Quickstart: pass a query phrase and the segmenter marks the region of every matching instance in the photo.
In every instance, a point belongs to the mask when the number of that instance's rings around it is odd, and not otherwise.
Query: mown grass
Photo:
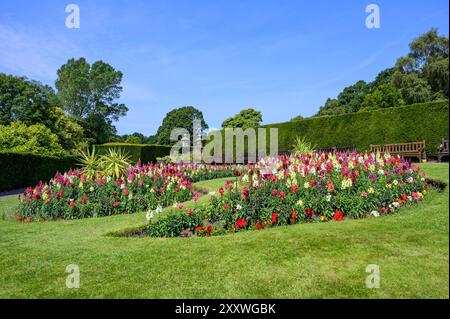
[[[431,191],[423,204],[404,208],[393,216],[317,224],[304,224],[209,238],[180,238],[170,239],[111,237],[106,234],[145,224],[145,213],[92,219],[22,224],[8,218],[0,220],[0,298],[303,298],[449,298],[449,196],[448,187],[442,192]],[[378,290],[365,288],[366,268],[368,264],[378,264],[381,272],[381,286]],[[65,269],[68,264],[77,264],[80,268],[81,288],[69,289],[65,287],[66,276]],[[430,176],[448,182],[448,164],[422,164]],[[0,199],[0,212],[9,217],[15,209],[15,196]],[[201,189],[207,190],[210,184],[215,191],[223,181],[201,182]]]

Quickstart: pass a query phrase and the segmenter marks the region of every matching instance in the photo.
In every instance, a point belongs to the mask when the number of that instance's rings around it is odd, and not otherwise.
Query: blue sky
[[[449,35],[448,1],[444,0],[423,1],[405,0],[368,1],[354,0],[330,1],[245,0],[133,1],[92,0],[50,1],[1,0],[0,5],[0,72],[26,76],[53,85],[56,78],[56,70],[70,58],[85,56],[90,63],[102,59],[124,73],[122,101],[130,108],[128,115],[115,124],[119,134],[141,132],[147,135],[155,133],[165,114],[176,106],[193,105],[202,111],[210,127],[220,127],[222,121],[244,108],[253,107],[263,112],[264,123],[283,122],[297,115],[312,116],[328,97],[334,97],[345,87],[361,79],[371,81],[378,72],[395,64],[396,58],[408,52],[408,44],[412,39],[436,26],[442,34]],[[67,29],[65,8],[70,2],[79,5],[81,12],[81,29]],[[381,29],[366,29],[366,6],[371,3],[379,4],[381,12]]]

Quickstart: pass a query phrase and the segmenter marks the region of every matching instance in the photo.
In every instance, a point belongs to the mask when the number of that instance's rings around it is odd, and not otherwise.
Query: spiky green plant
[[[100,164],[102,168],[103,173],[114,178],[118,179],[122,176],[126,174],[131,164],[130,156],[121,149],[109,148],[106,154],[100,156]]]
[[[90,149],[86,147],[86,150],[81,150],[81,149],[77,151],[76,155],[78,163],[77,165],[81,166],[80,170],[81,170],[82,173],[86,175],[89,179],[96,176],[100,171],[101,173],[101,165],[100,160],[95,151],[95,147],[91,152]]]
[[[293,145],[293,151],[294,155],[300,155],[309,153],[314,152],[314,151],[317,146],[312,144],[311,142],[307,141],[305,137],[302,137],[298,136],[295,138],[295,142]]]

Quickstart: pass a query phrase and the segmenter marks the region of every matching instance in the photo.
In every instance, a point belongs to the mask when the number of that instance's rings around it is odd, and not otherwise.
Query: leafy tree
[[[401,90],[404,100],[407,104],[419,102],[425,102],[442,98],[448,98],[448,73],[449,41],[448,37],[439,36],[436,28],[431,30],[417,38],[410,43],[410,51],[408,55],[398,59],[396,65],[396,71],[393,78],[394,85]]]
[[[411,104],[425,102],[433,100],[433,93],[431,88],[427,81],[417,73],[402,74],[396,73],[395,75],[394,82],[395,86],[400,89],[402,95],[403,101],[407,104]]]
[[[67,154],[59,143],[58,145],[58,137],[56,134],[52,133],[50,129],[41,124],[36,124],[28,126],[20,122],[13,122],[8,126],[0,125],[0,151],[23,152],[53,156],[61,156]]]
[[[40,123],[50,126],[51,124],[50,116],[54,108],[57,104],[57,99],[53,89],[36,81],[31,81],[23,77],[17,77],[0,73],[0,124],[6,125],[14,121],[20,121],[28,125]]]
[[[257,127],[261,125],[262,119],[262,113],[251,108],[240,111],[238,114],[231,118],[226,119],[222,124],[222,128],[242,128]]]
[[[433,92],[436,92],[444,98],[448,99],[449,95],[449,59],[448,57],[436,61],[436,62],[429,64],[424,67],[424,74],[428,81],[430,85]]]
[[[131,135],[126,138],[125,142],[131,144],[140,144],[142,143],[142,139],[140,137]]]
[[[360,110],[395,107],[402,105],[402,97],[401,92],[397,89],[391,84],[383,84],[378,87],[371,93],[366,95],[362,104],[362,108]]]
[[[336,115],[345,113],[345,112],[344,108],[340,106],[338,100],[336,99],[332,99],[328,98],[323,106],[320,107],[319,112],[315,115],[317,116],[332,115]]]
[[[96,143],[106,142],[115,131],[112,122],[117,121],[120,117],[125,115],[128,109],[125,105],[115,102],[120,96],[122,89],[120,85],[123,76],[121,72],[116,70],[110,65],[99,60],[91,65],[83,58],[77,60],[71,59],[57,71],[58,77],[55,83],[61,103],[65,111],[76,118],[84,120],[86,132],[90,138],[94,139]]]
[[[79,124],[77,119],[69,115],[65,114],[62,108],[56,107],[51,117],[53,122],[52,126],[52,130],[58,137],[59,144],[66,150],[69,151],[87,147],[88,145],[88,140],[84,138],[84,131],[83,127]]]
[[[170,135],[173,129],[178,128],[183,128],[188,130],[190,134],[191,138],[191,143],[193,138],[193,121],[196,119],[200,120],[202,132],[209,127],[208,126],[203,117],[203,113],[197,109],[191,106],[185,106],[173,110],[168,113],[163,120],[162,125],[158,129],[156,136],[156,140],[158,144],[167,145],[174,144],[170,139]]]

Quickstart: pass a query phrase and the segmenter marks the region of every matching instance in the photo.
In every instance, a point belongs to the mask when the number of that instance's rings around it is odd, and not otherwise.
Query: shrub
[[[20,122],[12,122],[11,124],[6,126],[0,125],[0,151],[7,152],[11,152],[30,153],[49,156],[63,156],[67,154],[59,143],[58,145],[58,136],[52,133],[50,129],[41,124],[37,124],[28,126]]]
[[[170,154],[171,146],[163,145],[153,145],[139,144],[117,143],[106,143],[108,144],[96,145],[95,148],[97,153],[101,155],[107,153],[109,149],[120,149],[125,152],[129,154],[131,159],[132,163],[137,163],[139,160],[143,163],[152,163],[156,162],[158,157],[163,157]]]
[[[76,159],[73,157],[59,157],[59,158],[41,155],[26,153],[22,153],[0,152],[0,161],[1,165],[0,178],[0,191],[6,191],[31,185],[35,185],[40,181],[48,181],[54,176],[57,171],[64,172],[75,167]]]

